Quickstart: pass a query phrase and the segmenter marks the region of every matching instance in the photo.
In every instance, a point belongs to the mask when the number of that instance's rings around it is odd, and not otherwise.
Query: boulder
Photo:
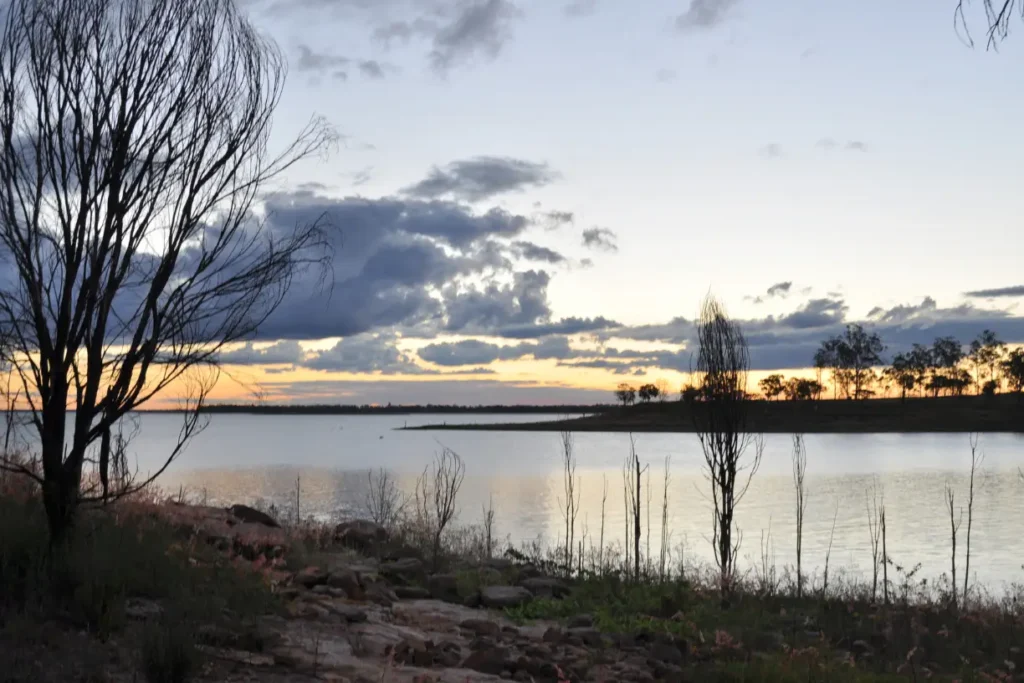
[[[380,525],[368,520],[352,520],[338,524],[335,530],[334,539],[343,545],[362,552],[370,551],[387,541],[388,535],[387,530]]]
[[[682,665],[684,661],[684,656],[682,651],[677,645],[666,643],[656,643],[648,650],[650,658],[656,661],[677,666]]]
[[[315,566],[309,566],[295,574],[294,582],[308,589],[312,589],[316,586],[326,584],[329,577],[328,573],[324,570]]]
[[[480,594],[481,602],[485,607],[502,609],[517,607],[530,601],[534,597],[532,593],[524,587],[514,586],[488,586],[481,589]]]
[[[229,508],[230,513],[239,520],[243,522],[258,524],[269,527],[278,528],[280,527],[279,523],[271,516],[259,510],[245,505],[235,504]]]
[[[460,627],[479,636],[483,636],[494,637],[500,635],[501,631],[500,625],[493,621],[487,619],[472,618],[461,621]]]
[[[360,581],[356,573],[350,569],[344,568],[338,568],[330,572],[326,580],[326,584],[330,587],[344,591],[348,598],[354,600],[361,600],[365,599],[365,593]]]
[[[380,565],[380,573],[386,577],[408,581],[421,575],[424,569],[424,563],[420,559],[413,557],[406,557],[399,559],[385,562]]]
[[[586,614],[579,614],[570,618],[567,623],[567,627],[571,629],[576,628],[590,628],[594,626],[594,619],[592,615]]]
[[[401,600],[425,600],[432,598],[430,591],[425,588],[418,586],[397,586],[393,589],[396,596]]]
[[[567,585],[559,579],[550,577],[533,577],[527,578],[520,582],[521,586],[526,589],[535,597],[554,598],[560,598],[569,594],[569,589]]]
[[[427,581],[427,587],[431,595],[436,599],[448,602],[457,603],[462,603],[462,598],[459,591],[458,580],[454,574],[436,574],[429,577]]]
[[[507,650],[499,647],[488,647],[486,648],[472,652],[462,663],[463,668],[481,672],[486,674],[499,675],[509,668],[510,664]]]

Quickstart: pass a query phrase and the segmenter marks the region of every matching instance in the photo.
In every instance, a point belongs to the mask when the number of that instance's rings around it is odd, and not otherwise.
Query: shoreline
[[[746,431],[762,433],[834,433],[840,434],[899,433],[1024,433],[1024,402],[1019,395],[1000,395],[992,397],[975,396],[899,399],[795,401],[751,401],[749,408]],[[498,422],[475,424],[434,424],[403,428],[402,431],[483,431],[538,432],[570,431],[577,432],[696,433],[700,415],[699,407],[678,402],[655,403],[614,409],[594,415],[549,421],[516,423]]]

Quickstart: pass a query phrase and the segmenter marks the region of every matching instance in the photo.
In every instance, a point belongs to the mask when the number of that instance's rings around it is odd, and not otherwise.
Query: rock
[[[504,648],[496,647],[492,647],[475,651],[468,656],[462,663],[462,667],[468,669],[488,674],[499,675],[508,668],[508,652]]]
[[[355,605],[342,603],[333,604],[328,608],[343,618],[349,623],[361,623],[367,621],[368,616],[365,610]]]
[[[431,595],[436,599],[456,603],[461,603],[462,599],[459,592],[458,581],[457,577],[452,574],[436,574],[429,577],[427,581],[427,587]]]
[[[594,625],[594,619],[592,615],[586,614],[580,614],[570,618],[567,623],[567,627],[571,629],[576,628],[592,628]]]
[[[126,602],[124,609],[125,616],[130,619],[139,620],[149,620],[158,618],[162,616],[164,612],[164,608],[159,604],[151,600],[136,598],[129,598]]]
[[[744,638],[744,643],[753,650],[758,651],[771,652],[781,650],[785,644],[785,639],[783,635],[776,631],[760,631],[746,634]]]
[[[386,607],[390,607],[400,599],[395,593],[389,586],[382,582],[370,584],[366,589],[365,594],[367,600]]]
[[[485,566],[495,570],[503,572],[512,569],[513,563],[510,559],[504,558],[492,558],[485,561]]]
[[[561,642],[565,637],[564,631],[558,627],[552,626],[546,630],[542,638],[543,642],[548,643],[553,643],[553,644]]]
[[[362,552],[370,551],[386,541],[388,537],[387,531],[380,525],[368,520],[352,520],[336,525],[334,539],[341,544]]]
[[[380,566],[380,573],[386,577],[407,580],[420,576],[423,572],[424,564],[420,559],[413,557],[407,557],[382,563]]]
[[[673,644],[663,643],[656,643],[648,650],[650,658],[656,661],[677,666],[682,665],[684,658],[683,654],[679,647]]]
[[[326,580],[326,584],[330,587],[344,591],[348,598],[354,600],[361,600],[365,599],[365,593],[360,581],[356,573],[350,569],[344,568],[340,568],[331,571]]]
[[[278,528],[280,527],[279,523],[271,516],[257,509],[245,505],[238,504],[230,506],[229,510],[232,515],[243,522],[259,524],[269,527]]]
[[[335,588],[324,584],[313,586],[312,591],[314,594],[333,598],[344,598],[348,597],[346,592],[339,588]]]
[[[449,641],[444,641],[433,651],[435,663],[443,667],[452,668],[458,666],[462,659],[462,651],[460,646],[456,643]]]
[[[396,596],[401,600],[423,600],[432,598],[430,591],[422,587],[416,586],[397,586],[393,589]]]
[[[514,608],[532,600],[533,594],[527,589],[523,587],[503,586],[486,586],[480,590],[481,601],[484,606],[490,608]]]
[[[869,644],[863,640],[855,640],[851,646],[851,652],[857,657],[871,656],[874,652],[874,648]]]
[[[480,636],[489,636],[494,637],[500,635],[502,631],[500,625],[493,621],[485,619],[466,619],[460,623],[460,627],[473,633]]]
[[[569,589],[564,582],[556,578],[546,577],[534,577],[527,578],[520,582],[520,586],[529,590],[531,594],[537,597],[552,598],[560,598],[569,594]]]
[[[327,572],[320,568],[315,566],[310,566],[298,572],[294,578],[294,582],[308,589],[312,589],[316,586],[326,584],[328,580],[329,576]]]
[[[572,628],[567,631],[567,638],[576,640],[589,647],[601,647],[603,644],[603,639],[601,634],[597,629],[590,627],[585,628]]]

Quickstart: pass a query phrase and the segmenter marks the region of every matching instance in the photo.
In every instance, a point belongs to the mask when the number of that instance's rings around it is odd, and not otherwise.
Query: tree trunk
[[[73,529],[79,496],[80,472],[62,470],[56,479],[44,481],[43,490],[44,505],[50,533],[51,543],[56,544],[68,538]]]

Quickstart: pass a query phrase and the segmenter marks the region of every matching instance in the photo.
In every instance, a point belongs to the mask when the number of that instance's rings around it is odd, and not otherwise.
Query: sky
[[[712,291],[745,328],[755,371],[806,369],[819,342],[854,321],[878,330],[891,353],[948,333],[968,341],[987,327],[1008,342],[1024,342],[1020,218],[1024,204],[1015,163],[1024,155],[1024,95],[1017,86],[1024,51],[1017,19],[1007,40],[988,50],[980,0],[965,9],[965,26],[954,22],[955,0],[866,0],[860,3],[730,0],[245,0],[242,5],[257,28],[275,40],[289,61],[289,77],[275,120],[274,145],[286,145],[314,115],[324,117],[340,136],[330,152],[292,168],[263,198],[275,230],[325,216],[336,246],[329,292],[301,272],[285,300],[251,342],[224,353],[225,375],[213,398],[234,401],[256,393],[275,403],[548,403],[608,401],[619,381],[683,383],[694,350],[692,321],[704,296]]]

